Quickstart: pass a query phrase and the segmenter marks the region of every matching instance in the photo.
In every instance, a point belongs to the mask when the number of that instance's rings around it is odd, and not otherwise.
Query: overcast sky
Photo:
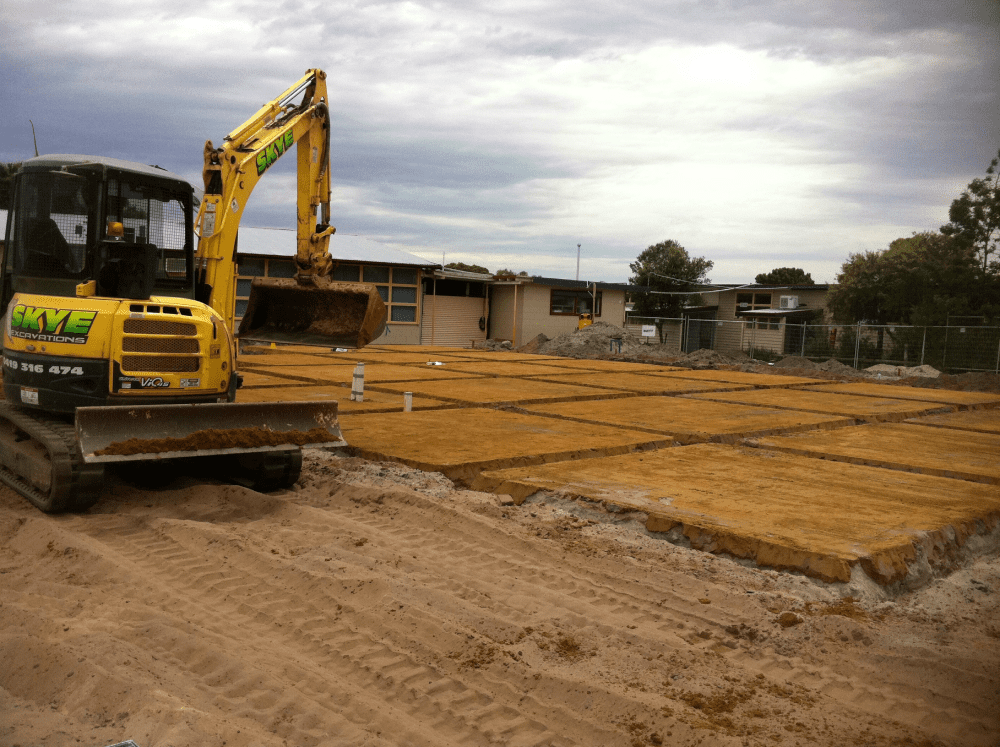
[[[580,279],[626,282],[630,264],[645,247],[670,238],[715,263],[713,282],[744,282],[777,266],[803,267],[818,281],[833,281],[848,253],[884,248],[892,239],[945,224],[950,203],[1000,149],[1000,4],[997,0],[665,0],[613,3],[588,0],[480,2],[288,2],[4,0],[0,5],[0,161],[20,161],[34,154],[29,119],[34,121],[40,152],[99,154],[160,165],[199,183],[204,140],[217,142],[313,66],[327,70],[333,126],[333,221],[339,232],[366,236],[437,262],[457,261],[573,279],[580,244]],[[243,224],[277,228],[294,226],[294,158],[285,158],[260,181]]]

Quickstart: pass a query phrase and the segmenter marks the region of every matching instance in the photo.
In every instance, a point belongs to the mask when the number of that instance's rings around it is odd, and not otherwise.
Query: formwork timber
[[[646,371],[645,375],[653,374],[665,377],[691,379],[700,381],[734,383],[761,388],[781,388],[817,384],[816,380],[805,377],[785,375],[767,374],[721,369],[683,369],[675,371],[654,370]]]
[[[473,378],[444,381],[412,381],[391,383],[373,384],[373,388],[383,391],[401,392],[406,391],[462,405],[476,405],[481,404],[504,405],[607,399],[631,396],[631,393],[578,383],[561,383],[525,378],[496,377],[492,378]]]
[[[691,394],[692,398],[771,407],[845,416],[872,422],[898,422],[921,415],[954,411],[954,407],[935,402],[843,394],[794,389],[758,389],[752,391]]]
[[[604,400],[526,406],[527,411],[584,422],[611,425],[669,435],[679,443],[715,442],[720,443],[734,443],[744,438],[850,426],[856,423],[854,419],[836,416],[694,400],[680,397],[639,396],[632,398],[608,401]]]
[[[537,465],[557,461],[575,464],[590,457],[668,446],[672,442],[668,437],[600,425],[589,425],[532,415],[484,408],[434,410],[422,412],[361,414],[342,421],[342,430],[352,449],[364,458],[397,461],[422,470],[440,472],[452,479],[467,482],[484,470],[519,465]]]
[[[669,378],[665,375],[661,376],[649,376],[633,372],[613,373],[597,372],[584,375],[579,372],[561,374],[546,374],[539,376],[534,380],[556,383],[571,384],[585,382],[589,385],[606,389],[649,394],[677,394],[686,393],[748,390],[750,386],[717,381],[699,381],[681,378]]]
[[[986,433],[1000,434],[1000,408],[996,409],[968,411],[925,416],[908,419],[904,422],[944,428],[948,428]]]
[[[993,486],[955,481],[945,478],[821,460],[761,450],[711,444],[698,444],[650,452],[484,472],[472,487],[511,495],[517,504],[541,490],[629,507],[645,514],[647,531],[686,537],[695,548],[751,560],[760,565],[801,572],[828,582],[849,582],[858,567],[879,584],[918,583],[936,565],[945,565],[973,534],[995,531],[1000,523],[1000,492]]]
[[[365,402],[350,403],[350,385],[360,350],[331,355],[331,349],[287,346],[240,357],[248,387],[238,392],[238,401],[333,397],[341,403],[341,426],[353,452],[368,458],[399,461],[420,469],[440,471],[459,481],[519,495],[542,487],[568,495],[584,495],[648,513],[649,530],[709,551],[726,552],[774,568],[800,571],[828,581],[842,581],[860,568],[879,583],[916,585],[930,577],[920,569],[959,555],[968,536],[992,532],[994,552],[1000,537],[997,485],[898,470],[936,470],[934,452],[939,448],[951,465],[976,476],[986,468],[967,462],[976,458],[995,465],[972,444],[953,448],[947,434],[1000,434],[1000,410],[994,406],[997,396],[864,383],[839,393],[821,380],[734,371],[670,371],[666,366],[440,347],[379,346],[380,359],[365,363]],[[916,423],[908,447],[901,441],[884,463],[898,469],[852,464],[840,440],[823,441],[826,436],[855,433],[857,442],[887,451],[891,439],[874,436],[877,421]],[[535,367],[537,378],[495,376],[446,370],[464,360],[494,371]],[[808,443],[812,457],[762,447],[761,441]],[[400,412],[405,391],[413,392],[413,412]],[[758,448],[739,447],[740,439],[753,439]],[[426,366],[426,360],[442,360],[445,366]]]
[[[422,364],[365,363],[364,373],[365,383],[443,380],[482,378],[470,373],[446,371],[444,366],[430,366]],[[252,370],[268,375],[281,375],[314,382],[319,384],[328,383],[335,385],[351,381],[356,364],[345,364],[341,363],[320,365],[300,366],[291,373],[293,367],[287,367],[289,372],[283,373],[280,367],[253,362]]]
[[[951,430],[907,423],[880,423],[829,431],[757,438],[757,446],[801,455],[935,475],[996,485],[1000,485],[1000,435]]]
[[[806,390],[868,396],[915,400],[953,405],[960,409],[994,408],[1000,406],[1000,394],[984,392],[976,392],[936,389],[864,382],[847,382],[843,383],[808,386]]]

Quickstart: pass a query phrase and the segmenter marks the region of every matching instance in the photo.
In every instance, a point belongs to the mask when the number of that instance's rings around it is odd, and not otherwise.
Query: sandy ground
[[[538,495],[516,508],[494,495],[458,490],[441,475],[309,449],[303,477],[293,490],[264,495],[245,488],[183,478],[163,489],[142,489],[112,476],[107,496],[85,515],[44,516],[7,489],[0,489],[0,746],[52,745],[100,747],[131,738],[142,747],[265,747],[394,745],[998,745],[1000,739],[1000,560],[994,555],[971,562],[913,594],[887,601],[876,589],[859,598],[797,575],[761,570],[655,539],[643,529],[642,516],[607,512],[594,504]]]
[[[85,515],[46,516],[5,488],[0,488],[0,747],[74,746],[103,747],[131,738],[141,747],[525,746],[758,745],[1000,746],[1000,558],[993,549],[914,592],[892,598],[871,582],[829,585],[791,573],[765,570],[672,544],[644,530],[645,515],[542,493],[515,507],[506,497],[458,489],[441,475],[309,448],[302,478],[294,489],[265,495],[237,486],[183,476],[167,487],[141,488],[111,473],[105,497]],[[792,361],[770,372],[844,381],[858,372]],[[700,350],[693,362],[759,370]],[[983,381],[950,377],[949,387],[984,389]],[[587,349],[560,353],[596,355],[609,349],[603,337]]]

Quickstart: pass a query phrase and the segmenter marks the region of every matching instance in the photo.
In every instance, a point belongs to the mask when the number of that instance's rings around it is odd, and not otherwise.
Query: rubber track
[[[9,465],[0,465],[0,480],[44,512],[51,513],[86,510],[99,499],[103,486],[104,467],[100,464],[86,464],[83,460],[77,443],[74,425],[56,416],[45,413],[23,410],[7,404],[0,404],[0,418],[9,422],[41,444],[48,454],[52,472],[50,492],[46,495],[30,484],[25,477],[14,472]]]

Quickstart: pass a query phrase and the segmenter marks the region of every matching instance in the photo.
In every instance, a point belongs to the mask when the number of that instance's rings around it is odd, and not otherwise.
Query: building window
[[[770,293],[752,293],[746,292],[744,293],[737,293],[736,300],[737,308],[741,310],[747,310],[766,309],[771,308],[772,296]]]
[[[418,273],[417,269],[372,265],[348,264],[336,264],[330,277],[336,281],[374,283],[387,308],[389,321],[400,323],[418,323]],[[237,326],[247,309],[252,278],[261,276],[289,278],[295,276],[295,266],[291,260],[256,257],[241,258],[237,271],[235,314]]]
[[[591,312],[596,317],[601,316],[602,300],[602,291],[597,291],[596,296],[596,311],[591,308],[594,303],[594,296],[588,291],[582,290],[578,291],[561,289],[551,289],[550,304],[550,315],[578,315]]]

